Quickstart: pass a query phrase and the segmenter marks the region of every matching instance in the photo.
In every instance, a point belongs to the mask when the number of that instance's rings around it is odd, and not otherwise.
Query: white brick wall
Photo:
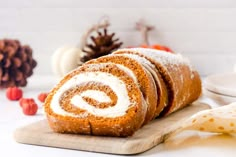
[[[151,43],[158,43],[167,45],[175,51],[187,55],[203,76],[214,73],[232,71],[233,65],[236,61],[236,1],[232,0],[174,0],[116,0],[101,0],[99,1],[93,0],[5,0],[0,0],[0,38],[17,38],[26,44],[30,44],[34,51],[34,55],[38,62],[38,66],[35,73],[40,74],[51,74],[50,55],[59,47],[66,44],[75,45],[79,43],[82,32],[89,26],[97,21],[102,15],[109,15],[112,25],[110,29],[116,32],[118,37],[125,43],[124,46],[131,45],[136,45],[140,43],[140,34],[136,32],[133,28],[136,21],[141,18],[145,18],[148,23],[155,25],[156,29],[151,34],[150,39]]]

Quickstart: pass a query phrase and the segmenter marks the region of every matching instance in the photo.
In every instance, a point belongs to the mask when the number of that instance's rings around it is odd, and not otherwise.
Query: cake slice
[[[139,88],[133,79],[129,74],[117,65],[112,63],[102,63],[98,64],[90,64],[84,65],[65,76],[56,87],[52,89],[45,102],[45,110],[50,127],[56,132],[65,133],[73,133],[95,135],[118,136],[130,136],[141,127],[145,119],[147,107],[141,92]]]

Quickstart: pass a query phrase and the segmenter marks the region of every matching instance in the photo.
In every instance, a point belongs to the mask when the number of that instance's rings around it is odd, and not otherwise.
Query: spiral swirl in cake
[[[100,64],[91,64],[85,65],[67,75],[51,92],[48,97],[45,104],[45,108],[51,127],[57,132],[68,132],[99,135],[122,136],[128,136],[133,134],[143,123],[146,113],[147,107],[142,95],[136,82],[130,73],[121,66],[110,63],[102,63]]]

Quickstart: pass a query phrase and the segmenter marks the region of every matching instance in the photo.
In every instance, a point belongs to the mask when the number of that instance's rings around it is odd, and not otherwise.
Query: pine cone
[[[116,49],[117,49],[124,43],[120,42],[117,42],[120,40],[117,38],[113,40],[113,38],[115,35],[115,33],[109,34],[107,33],[107,29],[105,28],[102,33],[98,31],[97,32],[98,36],[97,37],[91,36],[92,44],[87,44],[85,48],[82,51],[86,53],[81,59],[81,62],[85,62],[92,59],[97,58],[101,56],[107,55],[109,54]]]
[[[22,87],[27,85],[27,78],[33,74],[33,68],[35,68],[37,64],[37,63],[32,57],[32,49],[27,45],[21,45],[19,41],[18,40],[4,39],[0,41],[0,88],[5,88],[15,86],[22,86]]]

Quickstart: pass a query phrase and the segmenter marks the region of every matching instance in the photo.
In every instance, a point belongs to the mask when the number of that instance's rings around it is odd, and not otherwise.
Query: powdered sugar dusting
[[[165,65],[172,64],[185,64],[189,65],[190,64],[188,59],[184,58],[181,54],[174,54],[159,50],[143,48],[132,48],[132,50],[137,51],[143,54],[158,60],[159,61],[163,64]]]
[[[139,53],[140,53],[151,58],[152,58],[160,63],[160,64],[165,65],[171,66],[172,65],[179,65],[183,64],[189,66],[189,67],[192,72],[192,65],[191,65],[189,60],[181,55],[182,54],[175,54],[160,50],[151,49],[147,48],[131,48],[129,49],[122,49],[118,50],[118,52],[121,51],[125,52],[126,51],[133,51]]]
[[[141,54],[150,58],[151,58],[165,67],[171,67],[172,69],[173,70],[178,71],[179,69],[179,65],[184,65],[188,66],[189,69],[191,74],[190,73],[190,78],[192,79],[195,77],[194,72],[195,71],[192,65],[189,60],[185,57],[184,57],[180,54],[175,54],[160,50],[151,49],[147,48],[132,48],[128,49],[121,49],[115,52],[132,52],[136,53]]]

